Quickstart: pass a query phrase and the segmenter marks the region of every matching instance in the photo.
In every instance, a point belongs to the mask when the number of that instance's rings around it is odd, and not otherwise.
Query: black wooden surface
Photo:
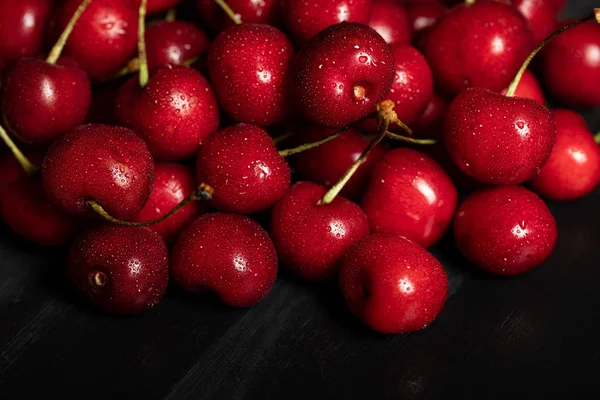
[[[0,226],[0,399],[27,399],[52,394],[88,399],[120,398],[161,399],[253,399],[388,398],[392,399],[467,398],[538,398],[561,395],[571,398],[600,398],[597,381],[600,365],[600,189],[590,196],[572,203],[549,203],[559,225],[559,240],[555,252],[539,269],[515,279],[498,279],[477,271],[456,252],[451,238],[445,238],[433,251],[449,272],[451,294],[440,317],[426,330],[406,335],[386,336],[368,331],[347,312],[336,285],[307,286],[282,273],[270,295],[256,307],[246,310],[229,309],[210,299],[188,296],[171,288],[163,302],[156,309],[139,317],[115,318],[91,310],[76,297],[63,279],[65,250],[44,250],[21,241],[4,226]],[[566,16],[581,16],[590,8],[591,1],[572,1]],[[600,129],[600,113],[585,115],[592,130]]]

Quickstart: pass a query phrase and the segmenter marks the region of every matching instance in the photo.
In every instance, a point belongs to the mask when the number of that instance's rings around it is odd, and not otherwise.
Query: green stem
[[[30,162],[27,158],[20,150],[10,137],[4,128],[0,124],[0,137],[11,151],[17,160],[24,170],[29,176],[33,176],[38,170],[38,168]]]
[[[598,132],[598,133],[594,135],[594,139],[596,143],[600,144],[600,132]]]
[[[177,11],[175,7],[169,9],[165,16],[165,21],[169,22],[173,22],[176,20],[177,16]]]
[[[138,48],[139,70],[139,79],[140,87],[143,88],[147,85],[149,78],[149,73],[148,69],[146,48],[145,37],[145,20],[146,16],[147,0],[142,0],[139,8],[138,31]]]
[[[334,139],[340,136],[347,131],[350,127],[345,127],[321,140],[315,142],[304,144],[294,148],[279,151],[279,153],[282,157],[286,157],[311,149],[317,147]]]
[[[83,0],[71,18],[69,22],[61,34],[58,40],[51,50],[46,60],[50,64],[55,64],[59,58],[62,51],[75,25],[87,7],[91,0]]]
[[[410,135],[413,135],[413,132],[411,128],[400,120],[401,119],[396,119],[396,121],[394,123],[403,129],[404,131]]]
[[[470,5],[474,4],[475,2],[475,0],[465,0],[465,4]]]
[[[403,141],[408,143],[424,145],[432,145],[437,143],[437,141],[433,139],[416,139],[409,137],[401,135],[396,134],[388,131],[387,136],[392,139],[397,140]]]
[[[240,18],[229,6],[224,0],[215,0],[215,1],[223,10],[230,18],[234,23],[234,24],[238,25],[242,23],[241,19]]]

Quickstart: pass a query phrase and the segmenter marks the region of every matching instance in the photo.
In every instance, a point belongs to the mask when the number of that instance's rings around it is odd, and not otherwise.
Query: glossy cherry
[[[444,98],[435,92],[432,95],[423,112],[417,121],[411,125],[413,132],[420,137],[427,138],[439,139],[443,138],[443,124],[448,105]]]
[[[192,169],[183,165],[172,163],[156,163],[154,170],[154,187],[149,199],[144,207],[134,220],[141,222],[151,221],[161,217],[170,211],[194,191],[197,187],[195,175]],[[188,226],[205,208],[202,202],[192,201],[176,213],[160,223],[148,227],[160,234],[167,243],[172,243],[184,228]]]
[[[340,259],[351,246],[366,237],[369,233],[369,225],[365,214],[358,205],[340,196],[336,197],[332,203],[320,205],[319,202],[328,190],[320,185],[309,182],[299,182],[289,188],[284,196],[275,206],[272,212],[269,232],[283,266],[289,269],[303,279],[310,281],[322,281],[336,275]]]
[[[229,6],[238,16],[242,23],[277,25],[280,18],[280,0],[227,0],[226,2]],[[235,25],[232,20],[221,8],[214,0],[196,0],[196,2],[203,25],[215,32],[219,32],[224,30],[229,27]]]
[[[535,192],[548,199],[561,200],[573,200],[589,194],[600,183],[600,146],[596,143],[583,118],[576,112],[564,109],[557,109],[552,111],[557,128],[556,142],[550,157],[543,167],[540,173],[531,180],[529,184]]]
[[[295,155],[291,162],[295,172],[299,179],[314,182],[329,188],[336,183],[360,156],[370,142],[371,138],[362,134],[354,129],[350,129],[339,137],[319,146]],[[341,195],[351,199],[359,199],[364,190],[374,163],[385,153],[385,146],[376,146],[368,155],[366,160],[342,189]],[[301,136],[304,143],[311,143],[320,140],[334,133],[336,129],[313,126],[302,129]]]
[[[341,23],[323,30],[316,36],[298,53],[294,62],[291,79],[294,95],[303,114],[313,123],[333,127],[342,127],[361,119],[374,111],[377,105],[389,91],[394,77],[394,60],[390,47],[376,31],[369,27],[358,23]]]
[[[527,22],[517,9],[507,3],[490,0],[480,0],[472,4],[463,3],[455,6],[438,23],[428,36],[425,44],[424,53],[433,72],[435,80],[442,91],[450,95],[455,95],[469,87],[480,87],[495,91],[499,91],[508,86],[531,49],[531,39]]]
[[[247,307],[255,304],[264,298],[271,288],[276,278],[278,265],[277,256],[274,246],[266,231],[257,223],[246,217],[237,215],[220,213],[210,213],[200,217],[182,233],[172,253],[171,276],[175,283],[184,290],[190,292],[200,292],[207,289],[216,293],[225,304],[236,307]]]
[[[528,22],[531,32],[534,46],[541,42],[558,28],[558,24],[556,20],[556,11],[553,4],[554,0],[511,0],[512,4],[518,9]]]
[[[564,32],[547,44],[541,54],[541,71],[544,83],[550,93],[562,103],[574,107],[593,107],[600,106],[600,93],[597,89],[600,85],[600,25],[594,21],[590,21]]]
[[[98,80],[108,78],[119,71],[134,54],[137,42],[138,14],[138,8],[135,0],[93,0],[88,6],[73,30],[62,54],[76,61],[81,68],[85,70],[92,80]],[[80,4],[82,0],[65,0],[60,7],[55,8],[53,32],[54,40],[65,27],[73,14]]]
[[[454,236],[459,249],[470,261],[480,268],[497,275],[515,275],[523,273],[541,264],[551,254],[557,239],[557,228],[555,220],[544,202],[532,192],[520,186],[507,186],[481,190],[467,197],[457,210],[454,222]]]
[[[531,99],[508,97],[480,88],[470,88],[458,95],[450,105],[445,118],[444,139],[450,155],[457,165],[467,174],[483,182],[501,185],[519,184],[528,180],[538,173],[550,155],[555,142],[556,128],[551,112],[543,105]]]
[[[169,65],[180,65],[187,61],[203,56],[208,52],[210,41],[204,32],[199,29],[193,24],[183,21],[160,21],[150,25],[145,32],[145,36],[148,68],[152,72],[156,71],[158,68]]]
[[[435,25],[445,14],[447,9],[445,5],[436,0],[431,0],[429,1],[411,1],[405,6],[409,22],[413,32],[412,42],[421,50],[424,46],[426,37],[431,30]]]
[[[53,0],[0,0],[0,39],[0,53],[9,64],[23,57],[29,57],[36,56],[42,51],[44,43],[44,34],[49,17],[53,4]]]
[[[408,148],[398,148],[388,152],[373,166],[369,183],[361,201],[361,206],[367,215],[372,233],[395,233],[414,241],[424,247],[429,247],[440,239],[451,223],[457,202],[457,192],[451,180],[442,168],[435,161],[425,154]]]
[[[176,6],[184,0],[147,0],[147,13],[151,15],[163,12],[167,10]],[[135,0],[136,6],[139,7],[141,3],[141,0]]]
[[[169,277],[169,264],[167,247],[159,235],[147,228],[138,227],[134,228],[111,225],[100,225],[88,230],[78,237],[71,247],[67,261],[67,274],[73,285],[87,301],[100,310],[114,314],[136,314],[153,308],[162,298],[167,286]]]
[[[546,102],[543,91],[537,79],[533,73],[529,70],[525,70],[517,87],[515,91],[515,97],[529,98],[530,99],[535,100],[542,104],[546,104]],[[500,93],[504,95],[506,93],[507,89],[505,89]]]
[[[406,44],[410,43],[412,30],[406,9],[400,2],[393,0],[373,0],[370,16],[368,24],[371,28],[375,29],[385,40],[389,44]]]
[[[302,0],[281,0],[282,14],[283,22],[293,38],[300,44],[304,44],[324,29],[336,24],[343,22],[355,22],[363,24],[368,24],[372,6],[372,0],[325,0],[318,3]]]
[[[342,260],[339,275],[339,284],[350,311],[372,329],[384,333],[405,333],[425,328],[438,316],[446,301],[448,289],[448,280],[443,267],[430,253],[414,242],[395,234],[373,234],[359,242],[350,249]]]
[[[47,195],[50,200],[74,215],[94,215],[85,202],[92,199],[100,204],[109,214],[118,219],[126,219],[134,217],[144,206],[152,191],[153,182],[154,162],[144,142],[132,131],[126,128],[96,124],[91,124],[78,127],[56,140],[46,156],[42,169],[42,181]]]
[[[197,157],[196,172],[198,181],[210,185],[214,190],[212,205],[220,211],[248,214],[267,209],[281,199],[290,184],[290,169],[275,147],[272,139],[267,132],[257,126],[246,124],[238,124],[219,131],[207,139],[201,147]]]
[[[281,122],[288,115],[290,98],[287,90],[288,70],[294,55],[294,49],[284,33],[271,26],[255,24],[242,24],[230,28],[218,35],[212,43],[209,51],[208,62],[209,75],[220,103],[224,110],[234,119],[240,122],[255,124],[261,126],[268,126]]]

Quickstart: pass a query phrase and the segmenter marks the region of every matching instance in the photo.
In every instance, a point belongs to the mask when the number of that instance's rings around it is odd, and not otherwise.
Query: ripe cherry
[[[540,173],[532,179],[529,183],[533,190],[545,198],[557,200],[573,200],[589,194],[600,182],[600,146],[596,143],[583,118],[575,112],[564,109],[552,110],[557,129],[556,142],[550,157],[543,167]]]
[[[518,9],[528,22],[531,31],[533,42],[536,45],[542,41],[558,28],[558,25],[556,19],[556,11],[553,6],[553,0],[511,0],[512,4]]]
[[[294,55],[294,48],[283,32],[271,26],[255,24],[242,24],[230,28],[218,35],[211,45],[208,58],[208,67],[210,79],[214,86],[217,97],[224,110],[234,119],[240,122],[249,123],[261,126],[268,126],[281,122],[287,116],[289,109],[289,97],[287,90],[288,70]]]
[[[172,163],[156,163],[154,170],[154,188],[147,203],[134,220],[140,222],[152,221],[166,214],[180,203],[196,189],[196,180],[192,169],[183,165]],[[184,228],[188,226],[204,210],[203,202],[192,201],[169,218],[159,223],[148,227],[160,234],[167,243],[172,243]]]
[[[526,70],[522,76],[520,81],[517,87],[514,94],[516,97],[527,98],[537,101],[542,104],[547,104],[541,87],[536,77],[530,70]],[[505,94],[507,90],[505,88],[500,94]]]
[[[372,0],[355,0],[351,1],[341,0],[327,0],[319,2],[319,4],[302,0],[282,0],[281,2],[283,21],[284,25],[298,43],[303,44],[307,42],[324,29],[336,24],[343,22],[355,22],[363,24],[368,24],[372,6]]]
[[[451,180],[441,167],[435,161],[425,154],[408,148],[397,148],[386,153],[373,167],[369,183],[360,203],[367,216],[373,233],[395,233],[414,241],[424,247],[430,247],[439,240],[446,231],[452,221],[457,202],[457,192]]]
[[[436,0],[430,0],[428,1],[415,1],[409,2],[406,6],[406,12],[408,17],[409,23],[412,28],[413,34],[412,42],[420,49],[423,49],[426,37],[431,30],[435,25],[446,13],[446,6],[438,1]]]
[[[339,284],[350,311],[372,329],[384,333],[405,333],[425,328],[438,316],[446,301],[448,289],[448,280],[442,265],[429,253],[419,245],[398,235],[390,234],[373,234],[353,246],[342,260],[339,275]]]
[[[371,28],[375,29],[385,40],[389,44],[406,44],[410,43],[412,31],[405,7],[401,3],[394,0],[373,0],[370,16],[368,24]]]
[[[459,250],[476,266],[496,275],[515,275],[523,273],[541,264],[551,254],[557,239],[557,228],[555,220],[543,201],[531,191],[519,186],[507,186],[481,190],[467,197],[457,210],[454,222],[454,234]]]
[[[458,95],[450,105],[445,118],[444,139],[450,155],[457,165],[467,174],[483,182],[501,185],[519,184],[528,180],[538,173],[550,155],[555,142],[556,128],[552,115],[546,107],[534,100],[514,97],[508,97],[480,88],[470,88]]]
[[[499,91],[507,87],[531,48],[530,32],[526,20],[511,4],[490,0],[480,0],[472,4],[462,3],[453,7],[428,35],[425,46],[424,53],[433,72],[435,80],[442,91],[450,95],[455,95],[469,87],[480,87],[495,91]]]
[[[251,0],[227,0],[226,3],[235,13],[243,23],[274,25],[278,25],[280,14],[280,7],[279,0],[263,0],[259,1]],[[234,21],[225,13],[215,0],[196,0],[196,2],[203,25],[214,32],[219,32],[224,30],[229,27],[234,25]]]
[[[338,195],[331,204],[319,204],[319,200],[325,195],[328,189],[310,182],[299,182],[289,188],[284,196],[274,207],[271,215],[270,234],[283,266],[288,268],[303,279],[311,281],[321,281],[336,276],[339,261],[344,254],[352,245],[366,237],[369,233],[369,225],[365,214],[358,205]]]
[[[215,292],[225,304],[236,307],[249,307],[263,299],[272,287],[277,275],[277,255],[273,244],[267,233],[259,224],[244,216],[220,213],[210,213],[200,217],[182,233],[172,253],[171,277],[179,287],[188,292],[200,292],[207,289]]]
[[[439,139],[443,139],[443,124],[448,106],[447,102],[438,94],[434,92],[423,112],[417,121],[411,125],[412,128],[416,135],[420,137]]]
[[[42,180],[46,194],[50,200],[74,215],[94,215],[87,202],[94,201],[113,217],[121,219],[133,218],[144,206],[152,191],[154,163],[145,143],[132,131],[126,128],[96,124],[90,124],[78,127],[56,140],[49,150],[42,167]]]
[[[341,23],[323,30],[316,36],[298,53],[294,62],[291,80],[300,109],[309,120],[319,125],[342,127],[361,119],[374,111],[377,105],[389,91],[394,77],[394,58],[389,46],[377,32],[368,26],[356,23]]]
[[[135,228],[110,225],[100,225],[88,230],[76,239],[69,252],[67,263],[67,274],[76,289],[96,308],[112,314],[136,314],[153,308],[162,298],[167,286],[169,277],[169,264],[167,247],[159,235],[147,228]]]
[[[197,180],[211,186],[214,190],[212,205],[220,211],[248,214],[267,209],[281,199],[290,184],[290,169],[275,147],[272,139],[267,132],[257,126],[246,124],[238,124],[219,131],[212,135],[203,143],[198,154],[196,168]]]

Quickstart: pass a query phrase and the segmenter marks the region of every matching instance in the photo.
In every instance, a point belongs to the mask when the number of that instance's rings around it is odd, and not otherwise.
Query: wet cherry
[[[226,2],[243,23],[277,25],[280,18],[280,4],[279,0],[227,0]],[[221,8],[214,0],[196,0],[196,2],[203,25],[214,32],[219,32],[235,24],[232,20]]]
[[[556,20],[556,11],[553,6],[553,0],[511,0],[512,4],[518,9],[528,22],[531,32],[534,46],[538,44],[552,33],[558,28],[558,24]]]
[[[373,0],[370,16],[368,24],[371,28],[375,29],[385,40],[388,44],[406,44],[410,43],[411,37],[411,26],[408,18],[406,9],[401,3],[394,0]]]

